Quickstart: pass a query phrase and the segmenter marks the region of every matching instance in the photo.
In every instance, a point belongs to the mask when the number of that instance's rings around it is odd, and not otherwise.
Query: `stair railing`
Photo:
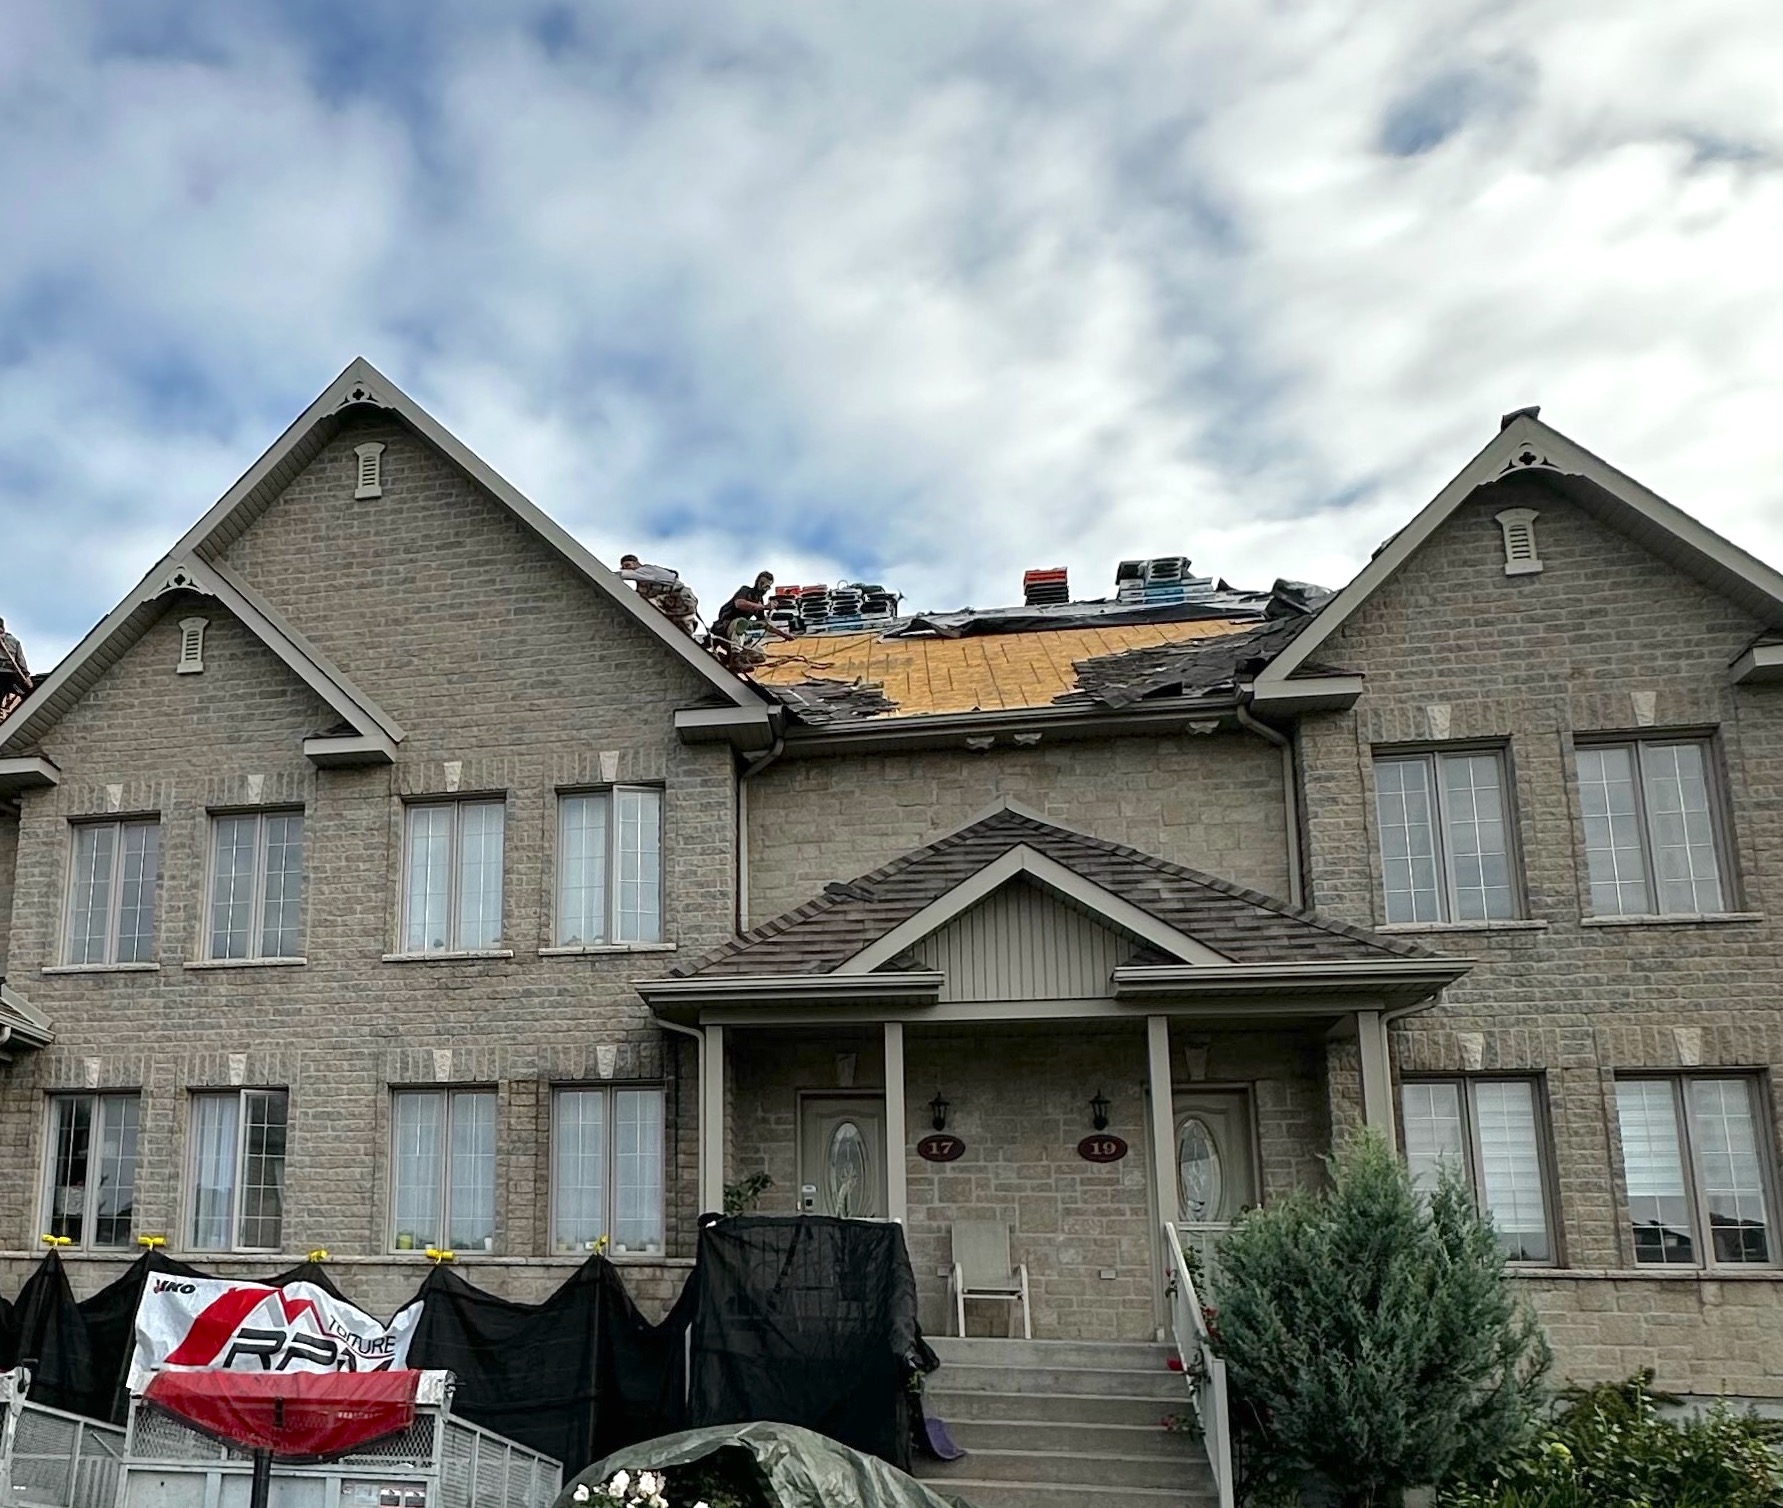
[[[1175,1224],[1166,1221],[1162,1227],[1166,1258],[1170,1265],[1173,1339],[1189,1389],[1218,1496],[1219,1508],[1235,1508],[1235,1490],[1226,1363],[1213,1352],[1204,1312]]]

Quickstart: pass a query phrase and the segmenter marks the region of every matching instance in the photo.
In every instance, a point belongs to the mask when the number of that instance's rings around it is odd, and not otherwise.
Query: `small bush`
[[[1246,1216],[1222,1245],[1218,1346],[1246,1415],[1259,1434],[1249,1455],[1265,1459],[1257,1485],[1275,1489],[1318,1480],[1361,1508],[1394,1501],[1400,1489],[1472,1470],[1512,1449],[1532,1432],[1548,1352],[1535,1321],[1514,1302],[1495,1235],[1462,1184],[1447,1180],[1427,1201],[1419,1198],[1401,1161],[1377,1133],[1354,1137],[1331,1162],[1332,1184],[1325,1192],[1296,1194]]]
[[[1651,1391],[1652,1372],[1644,1372],[1623,1383],[1567,1391],[1553,1421],[1535,1440],[1471,1482],[1448,1488],[1439,1499],[1445,1508],[1783,1508],[1783,1465],[1774,1449],[1783,1436],[1783,1425],[1719,1406],[1704,1416],[1671,1418],[1656,1409],[1679,1400]]]

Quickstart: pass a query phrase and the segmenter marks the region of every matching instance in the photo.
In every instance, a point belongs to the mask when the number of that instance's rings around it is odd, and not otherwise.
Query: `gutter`
[[[1290,738],[1256,719],[1245,702],[1238,702],[1233,711],[1238,725],[1277,747],[1280,752],[1288,855],[1289,900],[1295,908],[1305,909],[1297,770],[1293,742]]]

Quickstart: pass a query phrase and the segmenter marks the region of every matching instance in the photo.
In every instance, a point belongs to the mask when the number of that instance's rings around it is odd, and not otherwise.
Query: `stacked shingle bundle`
[[[1206,600],[1214,590],[1213,578],[1195,577],[1190,570],[1190,559],[1176,556],[1119,562],[1116,579],[1117,600],[1126,603],[1157,605],[1172,605]]]
[[[1067,570],[1061,567],[1029,570],[1024,573],[1023,581],[1024,603],[1029,606],[1064,604],[1070,601]]]
[[[778,587],[770,602],[770,620],[793,633],[845,633],[866,631],[889,625],[896,619],[900,595],[879,584],[838,582],[834,588],[823,584]]]

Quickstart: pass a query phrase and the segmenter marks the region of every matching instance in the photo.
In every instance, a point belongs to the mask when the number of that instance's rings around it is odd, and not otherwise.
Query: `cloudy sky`
[[[1176,553],[1244,585],[1285,575],[1339,585],[1492,434],[1501,411],[1539,401],[1547,419],[1752,550],[1783,560],[1783,5],[1742,0],[903,0],[895,6],[796,0],[409,0],[6,0],[0,11],[0,610],[47,669],[353,357],[363,353],[609,561],[627,547],[683,568],[709,601],[765,565],[785,580],[882,579],[924,608],[1010,602],[1024,566],[1068,564],[1078,596],[1102,594],[1121,555]]]

